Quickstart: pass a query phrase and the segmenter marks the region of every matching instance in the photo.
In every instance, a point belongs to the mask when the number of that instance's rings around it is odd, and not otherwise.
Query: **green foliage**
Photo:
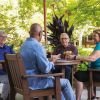
[[[79,55],[83,56],[87,56],[90,55],[93,50],[93,48],[78,48]],[[88,62],[83,62],[77,66],[77,70],[84,71],[86,71],[88,67]]]
[[[73,24],[70,28],[69,25],[68,21],[64,20],[63,22],[62,19],[64,16],[63,14],[59,19],[59,17],[55,15],[52,20],[53,20],[51,24],[50,22],[47,27],[50,29],[51,33],[48,38],[48,39],[51,43],[51,46],[52,44],[55,48],[60,42],[59,40],[61,40],[59,38],[61,33],[65,33],[64,32],[68,34],[71,39],[72,32],[74,28]]]
[[[87,71],[89,63],[88,65],[88,62],[83,62],[77,66],[77,70],[83,71]]]
[[[22,34],[22,32],[28,32],[30,24],[33,23],[34,19],[33,18],[34,14],[37,12],[41,13],[43,16],[43,0],[0,0],[0,30],[4,30],[11,36],[7,42],[11,45],[15,44],[14,45],[14,50],[15,48],[18,52],[18,49],[20,46],[26,35],[27,34],[23,34],[24,36],[22,37],[18,34]],[[91,30],[93,30],[94,27],[99,27],[100,25],[100,0],[46,0],[47,10],[46,9],[47,13],[46,19],[47,17],[47,23],[50,22],[51,22],[52,18],[51,16],[53,15],[57,15],[59,16],[64,15],[63,23],[65,19],[66,21],[67,19],[69,27],[71,27],[71,25],[74,25],[74,30],[77,30],[74,32],[76,36],[73,37],[77,37],[80,35],[76,33],[78,31],[80,34],[82,29],[87,30],[84,32],[86,35],[91,32],[84,27],[87,23],[88,24],[90,28],[92,26]],[[82,56],[84,53],[87,55],[87,52],[86,52],[83,50],[78,51],[81,52]],[[40,20],[38,17],[38,22],[40,22]],[[42,20],[42,24],[43,26],[43,22]],[[69,31],[69,28],[68,29]]]
[[[83,56],[87,56],[90,55],[93,50],[93,48],[82,48],[84,47],[80,48],[79,46],[78,51],[79,55]]]
[[[22,38],[16,33],[12,34],[13,33],[7,35],[9,36],[7,40],[7,44],[12,46],[15,52],[18,52],[20,48],[20,47],[23,42]]]
[[[60,15],[65,14],[66,18],[70,23],[71,24],[77,25],[75,26],[77,27],[81,25],[84,25],[88,22],[86,21],[91,21],[92,25],[96,26],[100,26],[100,16],[99,18],[100,12],[100,1],[98,0],[91,0],[93,1],[89,0],[55,0],[51,1],[47,7],[52,9],[52,12],[48,13],[49,16],[52,16],[52,14]],[[49,1],[50,0],[46,1],[49,2]]]

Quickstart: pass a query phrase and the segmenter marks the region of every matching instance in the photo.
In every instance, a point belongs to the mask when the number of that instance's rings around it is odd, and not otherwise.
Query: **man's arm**
[[[54,63],[49,61],[46,56],[45,52],[43,51],[45,51],[43,47],[41,46],[37,46],[37,50],[35,55],[36,55],[37,66],[38,68],[41,72],[42,73],[49,73],[51,70],[52,69],[54,68]]]

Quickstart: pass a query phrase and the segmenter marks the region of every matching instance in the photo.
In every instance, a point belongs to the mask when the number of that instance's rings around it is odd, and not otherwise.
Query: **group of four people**
[[[100,67],[100,30],[96,30],[92,33],[94,33],[94,39],[96,43],[96,46],[92,54],[88,57],[81,57],[77,55],[78,53],[77,49],[71,44],[69,44],[69,38],[67,34],[66,33],[62,33],[60,37],[61,46],[60,44],[53,53],[57,55],[52,56],[52,57],[51,61],[48,60],[46,56],[46,52],[44,48],[40,42],[42,37],[42,27],[37,23],[35,23],[31,25],[29,33],[30,36],[25,41],[22,45],[20,51],[20,53],[22,57],[26,71],[26,73],[31,75],[32,74],[45,74],[50,72],[54,70],[55,72],[55,69],[54,64],[59,57],[60,56],[59,53],[61,54],[62,52],[68,50],[68,51],[72,51],[72,55],[70,55],[69,59],[78,59],[88,61],[92,61],[91,66],[95,66],[94,67],[99,69]],[[67,76],[70,76],[71,68],[71,66],[67,66],[66,69],[66,76],[68,79],[64,79],[62,78],[60,79],[61,87],[62,92],[61,93],[62,100],[81,100],[81,96],[83,87],[83,82],[88,80],[87,75],[88,77],[88,73],[87,71],[85,75],[85,72],[77,72],[75,73],[76,83],[76,98],[75,95],[69,81]],[[35,89],[42,89],[52,87],[54,87],[54,78],[50,77],[46,77],[48,78],[30,78],[28,79],[29,83],[29,87],[34,90]],[[12,50],[12,52],[7,49],[6,52],[7,53],[14,53]],[[98,74],[94,76],[97,77],[100,82],[100,78],[98,77],[99,73]],[[3,47],[4,47],[4,42],[2,47],[1,45],[0,48],[1,51]],[[1,40],[0,40],[1,42],[3,38],[1,33],[0,31],[1,36]],[[0,55],[3,55],[3,53],[0,52]],[[2,83],[1,79],[0,77],[0,80]],[[4,59],[3,57],[1,60]],[[2,99],[5,100],[7,99]],[[94,94],[93,95],[94,97]]]

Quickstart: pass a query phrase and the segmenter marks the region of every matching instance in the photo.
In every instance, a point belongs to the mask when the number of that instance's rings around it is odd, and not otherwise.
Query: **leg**
[[[87,82],[89,78],[89,74],[88,71],[79,71],[75,73],[74,76],[76,80],[76,100],[81,100],[81,96],[83,89],[83,84],[84,86],[83,82]]]
[[[2,91],[1,96],[4,100],[7,99],[8,93],[9,95],[10,88],[8,79],[7,75],[1,75],[0,78],[0,82],[3,83],[3,87]]]
[[[61,92],[62,99],[60,100],[75,100],[75,96],[72,88],[68,79],[60,79],[61,88],[62,92],[61,90],[62,94]],[[39,84],[41,83],[42,84],[42,88],[46,88],[53,87],[55,86],[54,81],[56,79],[52,78],[46,78],[42,80],[41,80]],[[44,84],[44,85],[43,86],[43,84]]]
[[[93,80],[96,82],[100,82],[100,72],[95,72],[94,70],[93,75]],[[92,96],[95,96],[96,98],[96,87],[93,87],[93,91]]]
[[[61,100],[65,100],[65,98],[62,92],[61,93]]]
[[[68,79],[62,79],[60,80],[61,84],[62,92],[65,98],[65,100],[75,100],[75,95],[72,88]],[[63,99],[62,98],[62,100],[63,100]]]
[[[76,80],[76,100],[81,100],[81,97],[83,89],[83,82],[80,82]]]

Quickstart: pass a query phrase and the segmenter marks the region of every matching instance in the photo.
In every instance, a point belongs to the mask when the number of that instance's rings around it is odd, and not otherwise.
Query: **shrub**
[[[74,26],[73,25],[69,26],[69,22],[66,20],[62,21],[64,20],[62,20],[64,16],[63,14],[61,17],[59,17],[55,15],[54,17],[53,15],[52,22],[47,25],[48,28],[51,32],[48,37],[48,42],[49,40],[51,44],[54,48],[55,47],[60,43],[59,38],[61,33],[65,33],[64,32],[68,34],[70,38],[71,38],[73,30],[74,30]]]
[[[79,55],[83,56],[87,56],[90,55],[93,50],[93,48],[78,48],[79,54]],[[77,70],[84,71],[86,71],[88,67],[89,63],[87,62],[83,62],[77,66]]]

